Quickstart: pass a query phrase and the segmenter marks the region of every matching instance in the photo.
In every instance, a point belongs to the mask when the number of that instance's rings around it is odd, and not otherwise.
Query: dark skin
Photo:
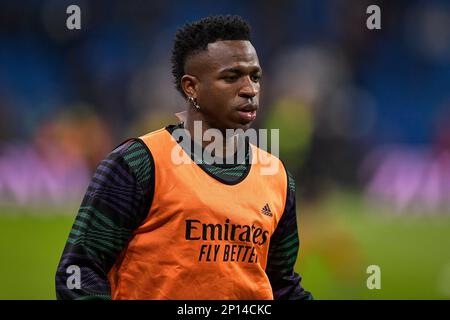
[[[249,41],[233,40],[225,40],[208,44],[207,50],[203,51],[188,58],[185,65],[186,74],[181,79],[182,87],[186,95],[195,99],[201,110],[196,109],[188,102],[187,117],[185,123],[185,127],[193,137],[194,121],[202,121],[203,131],[212,128],[218,129],[223,132],[227,129],[248,129],[253,121],[259,106],[260,80],[262,72],[255,49]]]

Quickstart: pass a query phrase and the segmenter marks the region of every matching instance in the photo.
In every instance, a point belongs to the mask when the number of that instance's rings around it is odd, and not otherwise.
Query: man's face
[[[248,129],[256,117],[257,110],[259,106],[260,80],[262,72],[255,49],[249,41],[228,40],[210,43],[206,50],[187,60],[185,71],[188,75],[190,70],[197,79],[195,92],[197,102],[200,107],[201,118],[206,121],[209,127],[216,128],[220,130],[231,129]]]

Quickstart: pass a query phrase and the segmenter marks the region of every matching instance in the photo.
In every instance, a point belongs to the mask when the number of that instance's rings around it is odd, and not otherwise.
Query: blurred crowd
[[[101,1],[29,0],[25,1],[1,1],[0,10],[0,202],[31,204],[38,202],[61,203],[79,201],[97,164],[113,148],[128,137],[137,136],[177,121],[173,114],[184,109],[185,104],[174,88],[170,67],[170,52],[174,33],[182,24],[212,14],[239,14],[251,23],[255,45],[264,72],[260,114],[254,127],[280,129],[280,154],[297,181],[299,195],[303,201],[315,201],[332,189],[343,188],[363,193],[370,199],[389,203],[402,212],[412,207],[427,211],[450,212],[450,2],[433,0],[389,1],[344,0],[214,1]],[[366,8],[376,2],[381,8],[381,30],[368,30]],[[68,30],[66,7],[76,3],[81,9],[81,30]]]

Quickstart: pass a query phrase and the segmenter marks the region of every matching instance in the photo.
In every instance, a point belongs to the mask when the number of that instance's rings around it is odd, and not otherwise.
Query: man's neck
[[[215,147],[216,154],[215,156],[223,159],[233,157],[236,152],[238,148],[239,140],[237,135],[230,136],[226,135],[224,131],[213,127],[203,117],[200,111],[193,110],[192,108],[189,108],[186,114],[186,117],[184,123],[184,127],[189,133],[191,137],[194,142],[200,145],[204,148],[208,147],[210,148]],[[213,128],[217,133],[221,132],[220,133],[222,137],[222,141],[215,141],[215,138],[209,139],[209,135],[204,133]],[[217,142],[217,146],[213,145]]]

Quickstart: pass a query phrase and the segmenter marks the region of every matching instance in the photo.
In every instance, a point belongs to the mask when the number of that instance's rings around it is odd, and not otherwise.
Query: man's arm
[[[119,255],[128,242],[133,232],[145,218],[148,213],[153,186],[151,182],[153,163],[150,153],[144,143],[139,140],[131,140],[122,144],[109,154],[107,158],[100,163],[89,185],[77,215],[58,266],[56,274],[56,294],[58,299],[111,299],[111,290],[107,275]],[[76,284],[68,270],[69,266],[79,267],[80,273],[80,288],[68,288],[68,283]]]
[[[309,300],[313,299],[311,293],[303,289],[300,284],[301,276],[294,272],[294,266],[296,261],[299,248],[299,241],[297,224],[295,190],[295,181],[287,171],[288,181],[288,187],[285,210],[271,239],[268,256],[266,272],[271,283],[275,300],[298,300],[302,299]]]

